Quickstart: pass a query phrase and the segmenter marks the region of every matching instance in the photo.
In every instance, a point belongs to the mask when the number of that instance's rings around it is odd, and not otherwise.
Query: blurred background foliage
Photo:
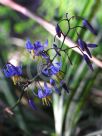
[[[63,66],[63,70],[65,70],[65,79],[70,89],[70,93],[71,94],[67,95],[63,92],[61,96],[54,94],[53,96],[52,105],[49,107],[45,107],[37,100],[34,101],[37,103],[38,110],[33,110],[29,107],[26,96],[24,96],[20,104],[15,108],[14,113],[16,113],[12,116],[2,111],[2,109],[9,106],[13,106],[16,102],[18,97],[20,96],[21,90],[14,85],[10,79],[5,79],[1,71],[0,74],[0,132],[0,136],[34,136],[85,136],[83,135],[92,136],[102,136],[102,73],[102,69],[97,66],[93,63],[94,72],[90,71],[80,55],[70,49],[69,54],[74,65],[71,66],[64,55],[62,56]],[[13,10],[6,6],[0,5],[0,67],[1,69],[6,62],[10,60],[14,63],[22,63],[25,77],[27,77],[27,67],[29,66],[32,73],[36,74],[35,67],[36,63],[32,61],[29,55],[25,49],[25,42],[28,37],[30,38],[32,42],[40,39],[43,43],[47,38],[49,42],[49,46],[51,46],[53,41],[53,36],[49,33],[40,25],[33,20]],[[50,0],[12,0],[28,9],[33,13],[54,25],[68,12],[69,16],[76,15],[81,16],[89,20],[92,24],[97,30],[99,34],[95,37],[88,31],[79,31],[82,38],[87,41],[98,44],[98,47],[93,51],[92,49],[92,54],[98,58],[98,59],[102,60],[102,0]],[[72,31],[69,36],[75,41],[77,40],[76,34]],[[82,22],[73,20],[72,25],[78,24],[78,25]],[[66,30],[66,25],[62,25],[63,30]],[[57,41],[58,45],[61,42]]]

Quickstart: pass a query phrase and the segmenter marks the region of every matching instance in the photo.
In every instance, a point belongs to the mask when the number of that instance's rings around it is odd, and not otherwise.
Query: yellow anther
[[[15,86],[16,84],[20,79],[20,77],[18,76],[12,76],[12,79]]]
[[[31,54],[33,58],[34,59],[35,59],[35,55],[34,50],[31,50]]]
[[[55,79],[59,82],[62,78],[63,80],[64,74],[64,73],[60,71],[56,74],[56,75],[57,78]]]
[[[42,98],[43,105],[48,105],[46,106],[50,105],[51,101],[51,96],[46,96],[48,97]]]

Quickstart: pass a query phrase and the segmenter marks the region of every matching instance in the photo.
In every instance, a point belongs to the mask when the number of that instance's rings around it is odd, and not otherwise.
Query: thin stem
[[[60,50],[61,49],[62,49],[66,36],[64,36],[61,46]]]
[[[70,30],[70,26],[69,19],[67,17],[67,13],[66,16],[68,24],[68,30],[66,34],[65,36],[64,34],[64,38],[62,43],[61,48],[62,49],[65,39],[67,36]]]
[[[19,104],[25,92],[26,91],[22,90],[21,94],[15,105],[10,108],[12,110]]]
[[[62,50],[60,51],[65,51],[63,52],[70,50],[70,49],[78,47],[77,45],[72,47],[70,47]]]
[[[54,36],[54,42],[55,42],[57,34]]]
[[[82,26],[77,26],[70,28],[70,30],[73,29],[77,29],[75,28],[79,27],[85,30],[86,28]]]
[[[73,16],[69,18],[69,22],[71,19],[77,18],[76,19],[84,20],[82,19],[85,19],[79,16]]]
[[[72,62],[69,56],[68,57],[68,53],[67,55],[68,59],[71,65],[72,65]]]
[[[56,49],[54,48],[50,48],[46,50],[47,52],[52,49]]]
[[[61,20],[56,24],[59,24],[64,21],[68,21],[67,20],[66,18]]]
[[[57,56],[57,52],[51,61],[52,63]]]

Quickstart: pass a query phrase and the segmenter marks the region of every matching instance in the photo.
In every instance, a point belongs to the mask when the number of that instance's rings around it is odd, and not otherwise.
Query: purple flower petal
[[[3,68],[4,75],[7,77],[17,76],[21,76],[22,74],[22,66],[15,67],[15,66],[9,63],[8,62],[5,66],[7,67]]]
[[[61,37],[61,34],[62,32],[58,24],[57,24],[56,28],[56,32],[59,38]]]
[[[48,87],[46,82],[44,82],[44,92],[46,96],[50,95],[52,92],[52,90]]]
[[[48,45],[48,40],[46,40],[44,44],[44,48],[46,48]]]
[[[88,47],[93,48],[97,47],[97,44],[93,44],[89,43],[91,44],[87,44]]]
[[[44,92],[40,89],[38,89],[38,97],[40,98],[44,98],[45,96]]]
[[[31,39],[27,39],[25,47],[26,49],[31,50],[33,49],[33,46],[30,40]]]
[[[83,56],[87,64],[92,71],[93,71],[93,68],[90,60],[86,54],[83,55]]]
[[[85,49],[88,55],[92,58],[92,56],[88,48],[87,47],[86,45]]]
[[[83,51],[84,51],[86,44],[83,40],[79,39],[78,40],[78,44]]]
[[[50,79],[50,83],[53,87],[55,84],[55,80],[51,79]]]
[[[83,25],[88,29],[95,35],[97,35],[97,32],[96,31],[89,22],[85,19],[83,21]]]
[[[48,69],[46,68],[47,69],[42,69],[42,74],[48,77],[50,76],[49,73]]]

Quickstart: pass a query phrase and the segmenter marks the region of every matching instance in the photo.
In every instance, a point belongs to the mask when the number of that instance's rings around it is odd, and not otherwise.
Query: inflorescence
[[[35,56],[37,60],[40,60],[41,64],[39,70],[33,79],[28,79],[22,80],[23,73],[22,70],[22,66],[17,66],[17,67],[10,63],[5,64],[5,65],[3,68],[3,72],[6,77],[12,79],[14,83],[14,85],[18,85],[23,90],[19,99],[16,104],[16,105],[13,106],[13,109],[20,101],[25,92],[28,92],[27,87],[33,83],[34,83],[35,87],[32,92],[32,95],[28,97],[28,101],[30,105],[33,109],[36,109],[36,106],[34,102],[34,98],[36,97],[39,99],[41,99],[44,105],[50,105],[51,101],[51,97],[53,92],[57,93],[59,96],[61,93],[61,89],[63,88],[68,94],[69,92],[69,88],[68,88],[66,83],[63,78],[64,78],[64,73],[61,69],[62,65],[61,57],[63,52],[64,53],[66,54],[71,65],[72,63],[70,58],[68,55],[68,50],[74,48],[78,48],[81,52],[83,56],[84,59],[91,70],[93,71],[93,68],[90,59],[92,56],[90,52],[89,48],[93,48],[97,47],[97,45],[92,43],[87,43],[81,39],[80,35],[77,31],[77,28],[83,29],[83,30],[87,29],[92,33],[95,35],[97,34],[96,31],[89,22],[85,19],[81,17],[77,16],[68,17],[68,14],[66,14],[66,17],[58,22],[56,26],[56,34],[54,38],[54,42],[53,43],[52,48],[48,48],[48,41],[47,39],[43,45],[40,41],[36,41],[33,45],[30,40],[31,39],[27,39],[25,47],[28,52],[32,55],[33,59],[35,59]],[[73,29],[75,33],[76,33],[78,37],[77,44],[75,47],[64,47],[64,42],[70,31],[72,31]],[[69,22],[73,19],[80,20],[82,21],[82,26],[77,26],[71,27],[71,22]],[[65,21],[67,21],[68,25],[67,31],[68,32],[64,33],[60,26],[61,23]],[[63,37],[63,40],[60,46],[56,44],[56,39],[57,37],[59,38]],[[47,77],[47,80],[45,80],[41,83],[40,79],[38,78],[41,74],[46,79]],[[55,52],[54,56],[50,58],[49,51],[54,50]],[[61,59],[56,59],[59,58]],[[59,60],[61,61],[56,61]]]

